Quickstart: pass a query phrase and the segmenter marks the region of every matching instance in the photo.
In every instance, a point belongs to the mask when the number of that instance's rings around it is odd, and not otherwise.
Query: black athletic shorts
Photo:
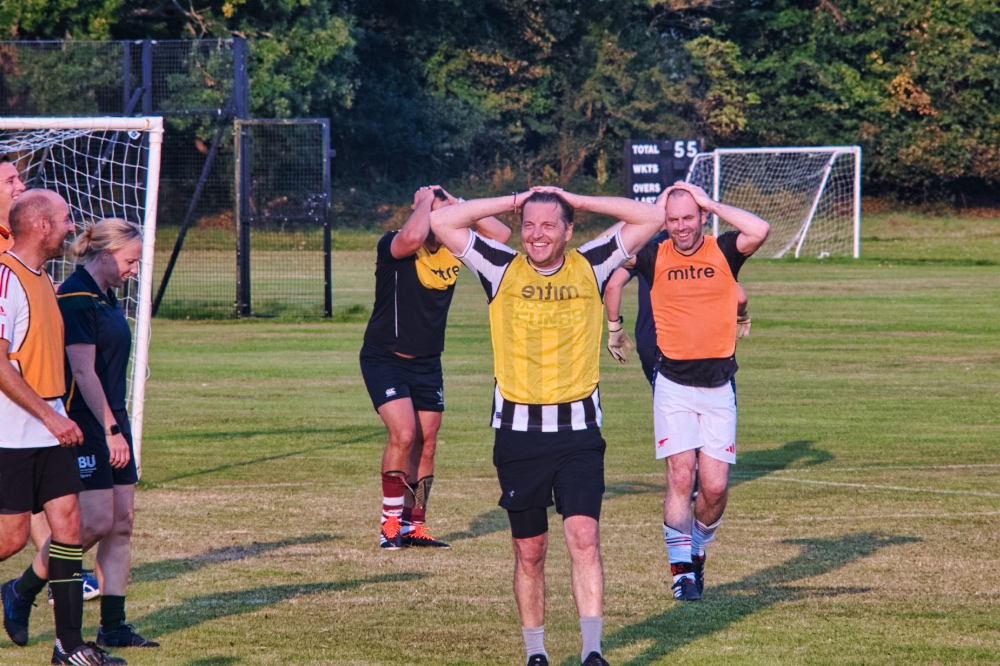
[[[360,351],[360,363],[362,375],[374,407],[376,411],[384,404],[393,400],[407,398],[411,398],[415,411],[444,412],[443,376],[440,355],[427,357],[405,358],[371,344],[365,343]]]
[[[113,412],[116,421],[129,446],[130,460],[124,468],[113,468],[110,463],[110,454],[103,425],[96,418],[89,409],[71,412],[69,416],[78,424],[84,435],[83,443],[73,449],[78,466],[80,480],[85,490],[111,489],[114,485],[133,485],[138,482],[138,478],[129,419],[126,410],[117,410]]]
[[[575,515],[583,515],[599,519],[604,489],[604,457],[606,444],[598,428],[590,428],[585,430],[544,433],[496,429],[495,434],[494,460],[501,489],[500,506],[508,511],[513,538],[527,538],[547,532],[547,515],[546,508],[555,504],[556,509],[564,518]]]
[[[0,448],[0,514],[11,515],[29,512],[38,513],[43,512],[45,503],[64,496],[76,494],[83,490],[78,476],[76,459],[72,447],[51,446],[47,447],[20,449]]]

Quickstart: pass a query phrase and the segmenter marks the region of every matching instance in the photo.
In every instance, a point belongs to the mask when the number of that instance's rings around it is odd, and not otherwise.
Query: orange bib
[[[19,348],[10,352],[7,358],[18,362],[22,376],[31,388],[42,398],[48,400],[62,397],[65,393],[64,358],[64,327],[53,285],[47,273],[43,271],[37,274],[12,255],[5,253],[0,256],[0,264],[6,265],[17,277],[26,293],[29,310],[28,329]]]
[[[735,334],[738,293],[737,283],[715,237],[706,236],[702,247],[692,255],[686,256],[677,252],[670,241],[661,242],[657,255],[650,295],[657,335],[657,345],[666,358],[673,360],[688,360],[731,357],[735,351]]]

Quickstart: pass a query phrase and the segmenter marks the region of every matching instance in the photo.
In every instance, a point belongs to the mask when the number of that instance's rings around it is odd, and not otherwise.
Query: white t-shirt
[[[0,448],[19,449],[58,446],[59,442],[39,420],[8,398],[4,393],[0,391]],[[29,306],[25,292],[17,276],[6,266],[0,265],[0,338],[7,340],[11,351],[18,350],[26,334],[30,317]],[[61,398],[45,401],[62,416],[67,415]],[[20,372],[17,361],[8,361]]]

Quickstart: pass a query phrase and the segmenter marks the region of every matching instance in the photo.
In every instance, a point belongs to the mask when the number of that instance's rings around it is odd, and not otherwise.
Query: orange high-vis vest
[[[29,311],[28,329],[19,348],[8,353],[8,359],[17,361],[21,373],[27,384],[42,398],[48,400],[60,398],[65,394],[64,335],[63,322],[53,285],[48,275],[44,270],[39,273],[34,272],[9,253],[0,254],[0,264],[7,266],[19,280],[27,296]]]
[[[737,282],[714,236],[705,236],[703,246],[690,256],[679,254],[669,240],[660,244],[656,259],[654,278],[650,293],[659,349],[666,358],[673,360],[692,360],[708,358],[727,358],[735,353],[735,335],[738,294]]]

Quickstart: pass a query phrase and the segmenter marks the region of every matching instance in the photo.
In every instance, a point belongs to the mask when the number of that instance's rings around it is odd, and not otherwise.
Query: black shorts
[[[513,536],[518,539],[536,536],[548,530],[546,508],[555,504],[556,509],[564,518],[575,515],[583,515],[599,519],[604,489],[604,457],[606,444],[597,427],[579,431],[565,431],[548,433],[515,431],[503,429],[495,430],[494,460],[501,489],[500,506],[508,511]]]
[[[49,447],[18,449],[0,448],[0,514],[11,515],[30,512],[41,513],[47,502],[68,495],[74,495],[83,490],[78,476],[76,459],[70,447],[53,446]]]
[[[111,489],[114,485],[135,485],[138,481],[129,417],[126,410],[118,410],[113,413],[123,435],[129,446],[130,454],[129,464],[122,468],[113,468],[110,463],[110,455],[103,426],[89,410],[72,411],[69,415],[83,431],[84,439],[82,444],[72,449],[76,458],[80,480],[85,490]]]
[[[405,358],[371,344],[365,343],[360,351],[360,363],[362,375],[376,412],[384,403],[403,398],[410,398],[416,411],[444,412],[443,376],[440,356]]]

